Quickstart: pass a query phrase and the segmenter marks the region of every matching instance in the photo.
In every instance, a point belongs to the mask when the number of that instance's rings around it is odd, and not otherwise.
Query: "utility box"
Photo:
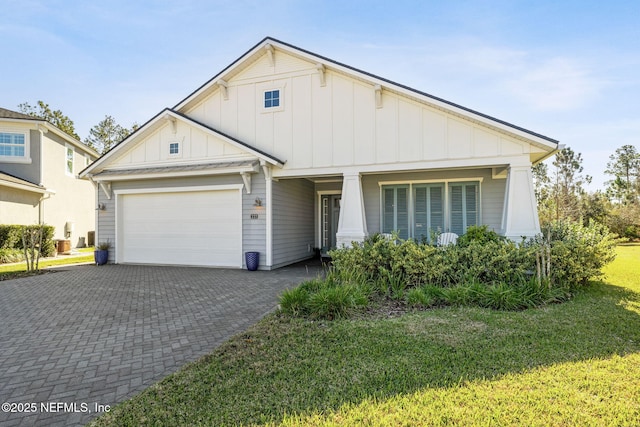
[[[71,241],[69,240],[58,240],[57,245],[57,252],[60,254],[70,254],[71,252]]]

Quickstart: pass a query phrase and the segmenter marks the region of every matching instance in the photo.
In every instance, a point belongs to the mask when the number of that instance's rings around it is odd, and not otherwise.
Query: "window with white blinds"
[[[386,186],[383,190],[383,233],[390,233],[394,231],[398,232],[400,238],[405,239],[409,238],[409,185],[405,186]]]
[[[431,241],[437,234],[450,231],[460,235],[464,234],[468,226],[480,224],[480,187],[479,182],[445,182],[441,183],[386,185],[382,185],[382,232],[387,234],[397,230],[401,239],[414,238],[421,241]]]
[[[421,241],[423,240],[430,241],[433,233],[442,233],[445,227],[444,222],[444,184],[434,184],[430,185],[414,185],[414,230],[413,237]]]
[[[459,235],[464,234],[469,226],[478,225],[479,221],[479,189],[478,183],[465,183],[457,184],[449,184],[450,198],[450,231]]]

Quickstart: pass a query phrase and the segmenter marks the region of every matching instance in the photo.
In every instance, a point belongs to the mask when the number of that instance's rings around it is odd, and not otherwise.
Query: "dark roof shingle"
[[[42,119],[18,112],[17,112],[0,107],[0,118],[17,119],[24,120],[28,120],[41,121]]]

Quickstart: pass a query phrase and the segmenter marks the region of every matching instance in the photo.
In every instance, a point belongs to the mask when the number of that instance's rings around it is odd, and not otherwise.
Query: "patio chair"
[[[443,233],[438,236],[437,243],[438,246],[442,246],[455,245],[459,236],[455,233],[447,232],[448,233]]]

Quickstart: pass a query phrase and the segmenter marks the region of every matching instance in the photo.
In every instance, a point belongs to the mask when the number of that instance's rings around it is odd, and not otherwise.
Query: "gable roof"
[[[96,161],[80,172],[81,178],[98,169],[133,141],[148,131],[157,128],[165,115],[170,115],[222,139],[227,142],[272,164],[282,167],[286,161],[280,159],[184,114],[187,109],[217,89],[221,80],[229,80],[263,55],[266,50],[280,50],[307,61],[321,65],[331,70],[343,73],[374,85],[379,85],[384,89],[408,96],[441,110],[498,130],[509,133],[516,138],[537,146],[547,153],[544,158],[557,150],[559,141],[535,132],[410,87],[373,74],[317,54],[271,37],[266,37],[171,108],[164,109],[115,146]]]
[[[173,107],[173,110],[180,111],[213,91],[220,80],[228,80],[236,74],[245,66],[264,54],[264,49],[282,49],[288,53],[319,64],[329,68],[381,86],[383,89],[395,91],[418,99],[435,107],[501,130],[509,132],[520,138],[524,138],[548,150],[554,150],[558,148],[559,141],[505,121],[471,109],[424,92],[356,68],[309,51],[271,37],[266,37],[250,49],[235,61],[202,85]]]
[[[119,143],[97,160],[79,173],[80,178],[86,176],[106,163],[120,151],[137,139],[147,133],[155,130],[164,125],[164,121],[170,118],[178,119],[189,125],[197,128],[217,137],[230,144],[244,151],[252,154],[261,160],[280,167],[286,162],[280,159],[254,147],[238,139],[224,133],[170,108],[165,108],[160,112]]]
[[[15,121],[25,121],[32,122],[38,126],[42,126],[43,130],[52,132],[59,136],[72,145],[91,155],[96,158],[99,157],[99,153],[92,148],[81,142],[47,121],[40,118],[32,116],[0,107],[0,122]]]

